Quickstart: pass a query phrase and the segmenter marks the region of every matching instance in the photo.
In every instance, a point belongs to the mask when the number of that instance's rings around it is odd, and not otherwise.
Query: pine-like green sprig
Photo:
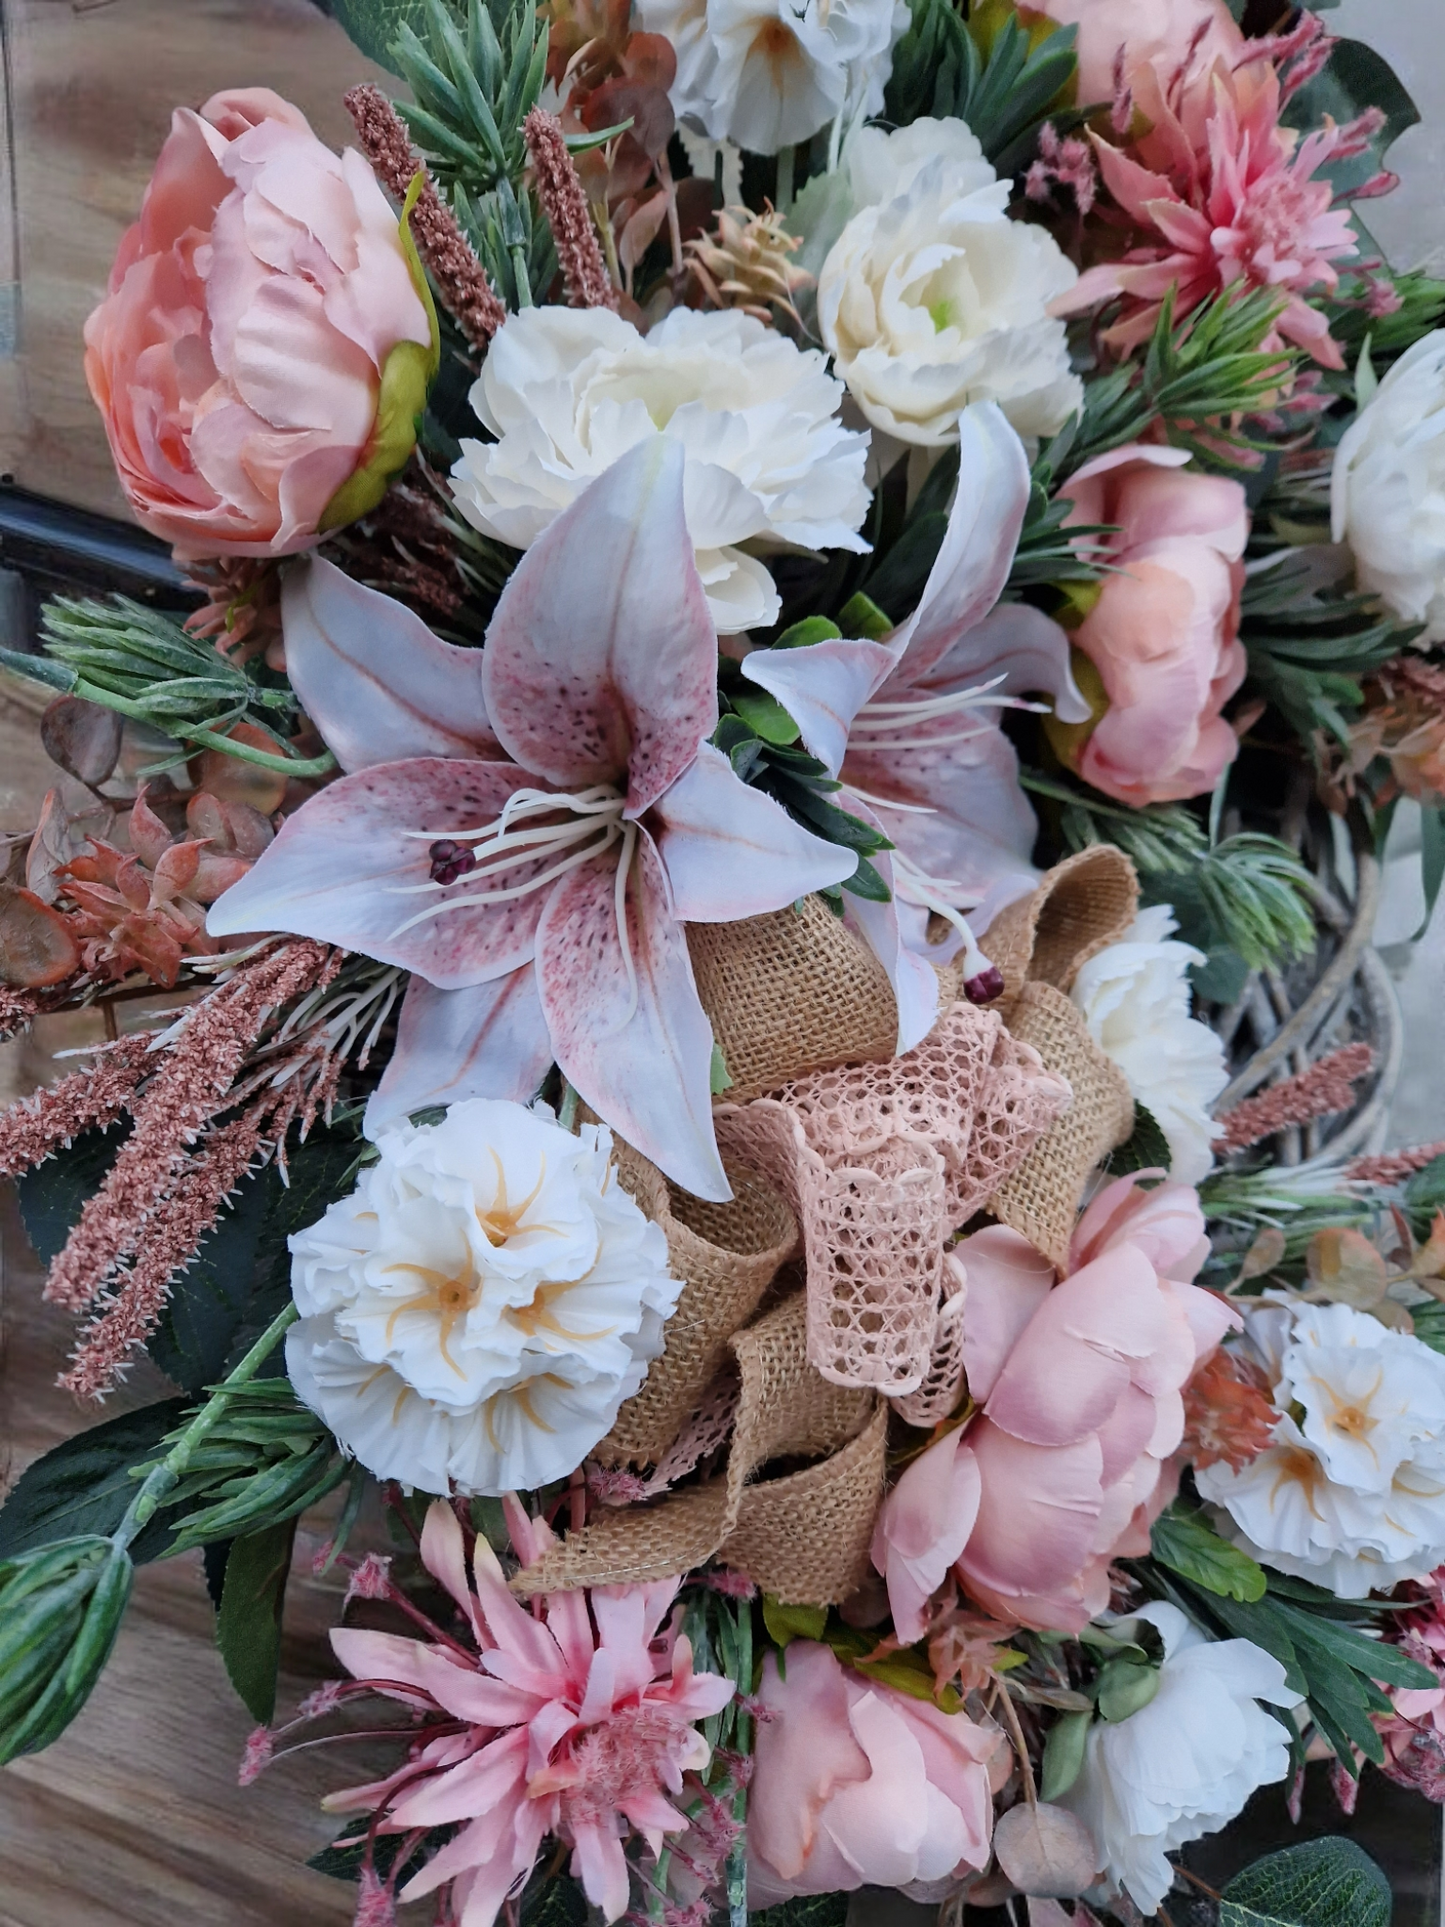
[[[521,126],[540,95],[545,76],[549,30],[544,14],[525,0],[463,0],[421,0],[417,24],[403,23],[390,50],[396,66],[413,90],[414,101],[397,103],[414,141],[445,190],[460,186],[472,197],[487,194],[503,180],[518,182],[528,158]]]

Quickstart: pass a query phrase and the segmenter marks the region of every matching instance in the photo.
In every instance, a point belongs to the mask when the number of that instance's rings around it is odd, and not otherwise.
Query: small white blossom
[[[665,1236],[619,1185],[609,1165],[610,1133],[589,1125],[575,1136],[515,1102],[474,1100],[456,1104],[436,1126],[396,1125],[378,1138],[379,1159],[318,1223],[291,1237],[292,1287],[301,1318],[287,1336],[287,1369],[298,1393],[370,1472],[429,1492],[499,1493],[566,1477],[610,1429],[621,1403],[640,1387],[682,1286],[669,1275]]]
[[[726,139],[764,156],[807,139],[838,117],[871,116],[881,112],[893,47],[910,22],[905,0],[714,0],[638,0],[637,17],[642,29],[667,36],[677,53],[677,72],[670,96],[677,115],[715,140]]]
[[[1340,441],[1335,457],[1332,481],[1333,541],[1347,543],[1353,554],[1361,587],[1377,592],[1401,620],[1426,625],[1421,643],[1445,641],[1445,330],[1438,330],[1415,343],[1390,369]]]
[[[1142,909],[1127,937],[1090,958],[1079,970],[1071,993],[1096,1044],[1125,1075],[1134,1098],[1154,1116],[1169,1143],[1173,1178],[1196,1185],[1212,1168],[1211,1142],[1218,1129],[1208,1112],[1229,1079],[1221,1041],[1208,1026],[1192,1017],[1188,968],[1205,960],[1192,946],[1168,939],[1177,926],[1168,905]]]
[[[1285,1729],[1257,1701],[1288,1708],[1299,1702],[1278,1660],[1246,1639],[1209,1642],[1174,1605],[1156,1601],[1136,1615],[1153,1623],[1163,1638],[1166,1654],[1154,1699],[1118,1722],[1096,1721],[1089,1729],[1081,1774],[1060,1801],[1089,1827],[1101,1860],[1104,1893],[1125,1890],[1141,1912],[1151,1916],[1169,1892],[1175,1873],[1166,1855],[1233,1820],[1258,1787],[1284,1779],[1291,1761]]]
[[[851,143],[849,177],[855,203],[874,193],[882,197],[855,212],[823,263],[818,292],[819,328],[836,366],[868,421],[901,440],[930,447],[957,441],[959,414],[971,403],[993,399],[1022,436],[1040,436],[1057,431],[1082,403],[1082,385],[1071,370],[1064,323],[1050,316],[1047,305],[1074,284],[1078,273],[1044,228],[1008,218],[1009,184],[998,179],[965,124],[955,120],[928,120],[886,135],[870,129]]]
[[[1274,1403],[1284,1412],[1269,1447],[1238,1472],[1222,1463],[1195,1472],[1200,1494],[1226,1511],[1237,1542],[1265,1563],[1350,1598],[1424,1576],[1445,1562],[1445,1360],[1413,1336],[1389,1330],[1373,1317],[1341,1304],[1300,1306],[1282,1335],[1276,1330],[1289,1317],[1276,1308],[1250,1316],[1248,1333],[1275,1370]]]
[[[513,314],[496,336],[470,400],[495,442],[465,440],[451,479],[458,506],[474,527],[511,546],[527,549],[589,483],[638,443],[662,431],[686,449],[685,510],[703,586],[719,633],[736,633],[775,622],[781,605],[767,568],[738,545],[750,542],[863,552],[868,546],[857,532],[870,504],[864,477],[868,438],[838,421],[843,386],[829,375],[822,352],[805,350],[746,314],[675,309],[644,338],[632,324],[606,310],[544,306]]]

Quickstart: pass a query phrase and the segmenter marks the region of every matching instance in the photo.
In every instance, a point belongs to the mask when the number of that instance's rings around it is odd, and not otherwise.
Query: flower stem
[[[184,1428],[166,1456],[150,1469],[110,1541],[119,1551],[127,1550],[186,1472],[195,1450],[225,1417],[233,1392],[251,1381],[299,1314],[294,1303],[288,1303]]]

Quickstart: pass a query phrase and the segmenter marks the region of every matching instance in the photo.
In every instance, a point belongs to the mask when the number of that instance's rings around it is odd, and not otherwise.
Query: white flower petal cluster
[[[642,29],[666,35],[677,53],[677,75],[670,95],[676,114],[713,139],[727,139],[755,153],[767,155],[809,138],[840,115],[871,117],[881,111],[893,48],[911,20],[905,0],[746,0],[640,0],[635,12]]]
[[[851,144],[849,182],[858,207],[824,261],[818,288],[819,328],[840,373],[868,421],[904,442],[936,447],[958,440],[958,416],[971,403],[993,399],[1022,436],[1054,433],[1082,404],[1082,383],[1071,370],[1064,323],[1048,315],[1048,303],[1074,285],[1078,273],[1045,229],[1008,218],[1009,183],[1000,181],[962,121],[925,119],[889,134],[869,129]]]
[[[1208,1111],[1229,1079],[1221,1041],[1208,1026],[1192,1017],[1188,968],[1205,960],[1192,946],[1168,939],[1177,926],[1168,905],[1143,908],[1126,938],[1089,959],[1079,970],[1071,994],[1096,1044],[1122,1070],[1134,1097],[1156,1118],[1170,1146],[1172,1178],[1196,1185],[1213,1167],[1212,1140],[1218,1131]]]
[[[1335,457],[1332,480],[1333,540],[1347,543],[1354,556],[1360,585],[1379,594],[1400,619],[1427,625],[1421,642],[1445,641],[1445,329],[1418,340],[1385,375],[1374,395],[1341,439]]]
[[[857,534],[871,499],[863,477],[869,437],[843,427],[837,415],[844,393],[819,351],[801,351],[791,340],[743,313],[675,309],[645,337],[632,324],[605,309],[543,306],[513,314],[495,337],[471,395],[472,407],[495,441],[465,440],[451,480],[461,513],[483,533],[525,550],[590,483],[637,443],[662,431],[686,448],[685,510],[701,577],[719,634],[736,633],[775,622],[781,605],[767,568],[738,545],[751,541],[863,552],[868,544]]]
[[[1299,1306],[1279,1354],[1274,1400],[1284,1413],[1269,1447],[1239,1472],[1222,1463],[1195,1472],[1200,1494],[1227,1512],[1236,1542],[1265,1563],[1350,1598],[1428,1574],[1445,1561],[1445,1360],[1413,1336],[1389,1330],[1375,1318],[1341,1304]],[[1263,1326],[1278,1314],[1252,1315],[1250,1338],[1263,1340]]]
[[[1137,1615],[1152,1622],[1163,1637],[1166,1654],[1154,1699],[1122,1721],[1093,1723],[1087,1735],[1084,1765],[1072,1788],[1059,1800],[1088,1826],[1100,1855],[1105,1892],[1125,1890],[1143,1914],[1152,1915],[1170,1890],[1175,1875],[1166,1855],[1233,1820],[1258,1787],[1284,1779],[1291,1761],[1283,1726],[1256,1702],[1290,1708],[1298,1702],[1279,1660],[1247,1640],[1208,1641],[1174,1605],[1156,1601]]]
[[[378,1138],[379,1159],[318,1223],[291,1237],[293,1295],[302,1317],[287,1336],[287,1367],[298,1393],[370,1472],[430,1492],[499,1493],[567,1476],[611,1427],[621,1403],[640,1387],[682,1286],[669,1275],[665,1236],[618,1184],[609,1163],[610,1132],[590,1125],[574,1136],[542,1113],[511,1102],[474,1100],[456,1104],[436,1126],[397,1125]]]

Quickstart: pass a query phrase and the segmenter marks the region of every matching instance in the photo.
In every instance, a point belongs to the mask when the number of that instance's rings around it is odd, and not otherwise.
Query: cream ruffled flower
[[[378,1138],[379,1159],[318,1223],[291,1237],[293,1294],[302,1317],[287,1336],[287,1366],[298,1393],[371,1473],[431,1492],[500,1493],[567,1476],[611,1427],[621,1403],[641,1386],[681,1287],[669,1274],[665,1237],[620,1187],[609,1165],[610,1132],[590,1125],[574,1136],[542,1113],[510,1102],[474,1100],[456,1104],[436,1126],[396,1125]]]
[[[969,130],[957,120],[926,120],[885,135],[871,129],[853,141],[848,173],[855,201],[878,195],[853,215],[824,262],[818,289],[819,330],[866,419],[902,441],[935,447],[958,440],[958,416],[970,403],[994,399],[1021,436],[1040,436],[1057,431],[1082,403],[1082,382],[1071,372],[1064,323],[1049,315],[1048,304],[1075,284],[1076,270],[1044,229],[1008,219],[1009,184],[998,180]]]
[[[715,140],[727,139],[755,153],[770,154],[811,137],[839,115],[871,117],[881,111],[893,47],[909,25],[909,8],[900,0],[681,0],[640,0],[636,14],[642,29],[666,35],[677,53],[677,74],[670,94],[676,114]]]
[[[1243,1638],[1209,1642],[1174,1605],[1156,1601],[1136,1616],[1151,1622],[1164,1638],[1165,1656],[1155,1697],[1132,1715],[1115,1722],[1096,1721],[1088,1731],[1083,1769],[1060,1803],[1074,1812],[1090,1830],[1102,1861],[1103,1889],[1112,1894],[1122,1887],[1142,1912],[1152,1916],[1172,1887],[1175,1872],[1166,1856],[1185,1844],[1217,1830],[1235,1817],[1258,1787],[1284,1779],[1291,1761],[1284,1727],[1256,1702],[1290,1708],[1300,1696],[1288,1687],[1282,1663]]]
[[[470,400],[495,442],[464,441],[451,481],[460,510],[480,531],[515,547],[527,549],[590,482],[634,446],[661,431],[686,449],[685,512],[704,589],[719,633],[736,633],[775,622],[781,605],[767,568],[738,545],[751,541],[863,552],[868,545],[857,533],[870,503],[863,477],[868,437],[845,429],[837,417],[843,394],[819,351],[805,351],[745,313],[675,310],[646,336],[606,309],[530,308],[511,317],[494,340]]]
[[[1332,481],[1333,540],[1346,542],[1354,556],[1361,585],[1378,593],[1401,620],[1426,624],[1422,642],[1445,641],[1445,329],[1418,340],[1388,371],[1374,394],[1341,439],[1335,457]]]
[[[1419,1341],[1343,1304],[1301,1306],[1293,1315],[1278,1308],[1251,1315],[1248,1335],[1269,1360],[1276,1379],[1274,1402],[1284,1412],[1269,1447],[1237,1472],[1223,1462],[1195,1472],[1200,1493],[1229,1514],[1237,1543],[1276,1569],[1328,1588],[1343,1597],[1360,1597],[1427,1574],[1445,1562],[1445,1360]]]
[[[1204,961],[1202,954],[1187,944],[1167,940],[1177,926],[1168,905],[1142,909],[1125,941],[1105,948],[1080,968],[1071,993],[1096,1044],[1125,1075],[1135,1100],[1147,1108],[1161,1126],[1170,1147],[1172,1177],[1196,1185],[1213,1167],[1211,1143],[1218,1129],[1208,1112],[1229,1079],[1222,1044],[1210,1027],[1192,1017],[1188,967]]]

